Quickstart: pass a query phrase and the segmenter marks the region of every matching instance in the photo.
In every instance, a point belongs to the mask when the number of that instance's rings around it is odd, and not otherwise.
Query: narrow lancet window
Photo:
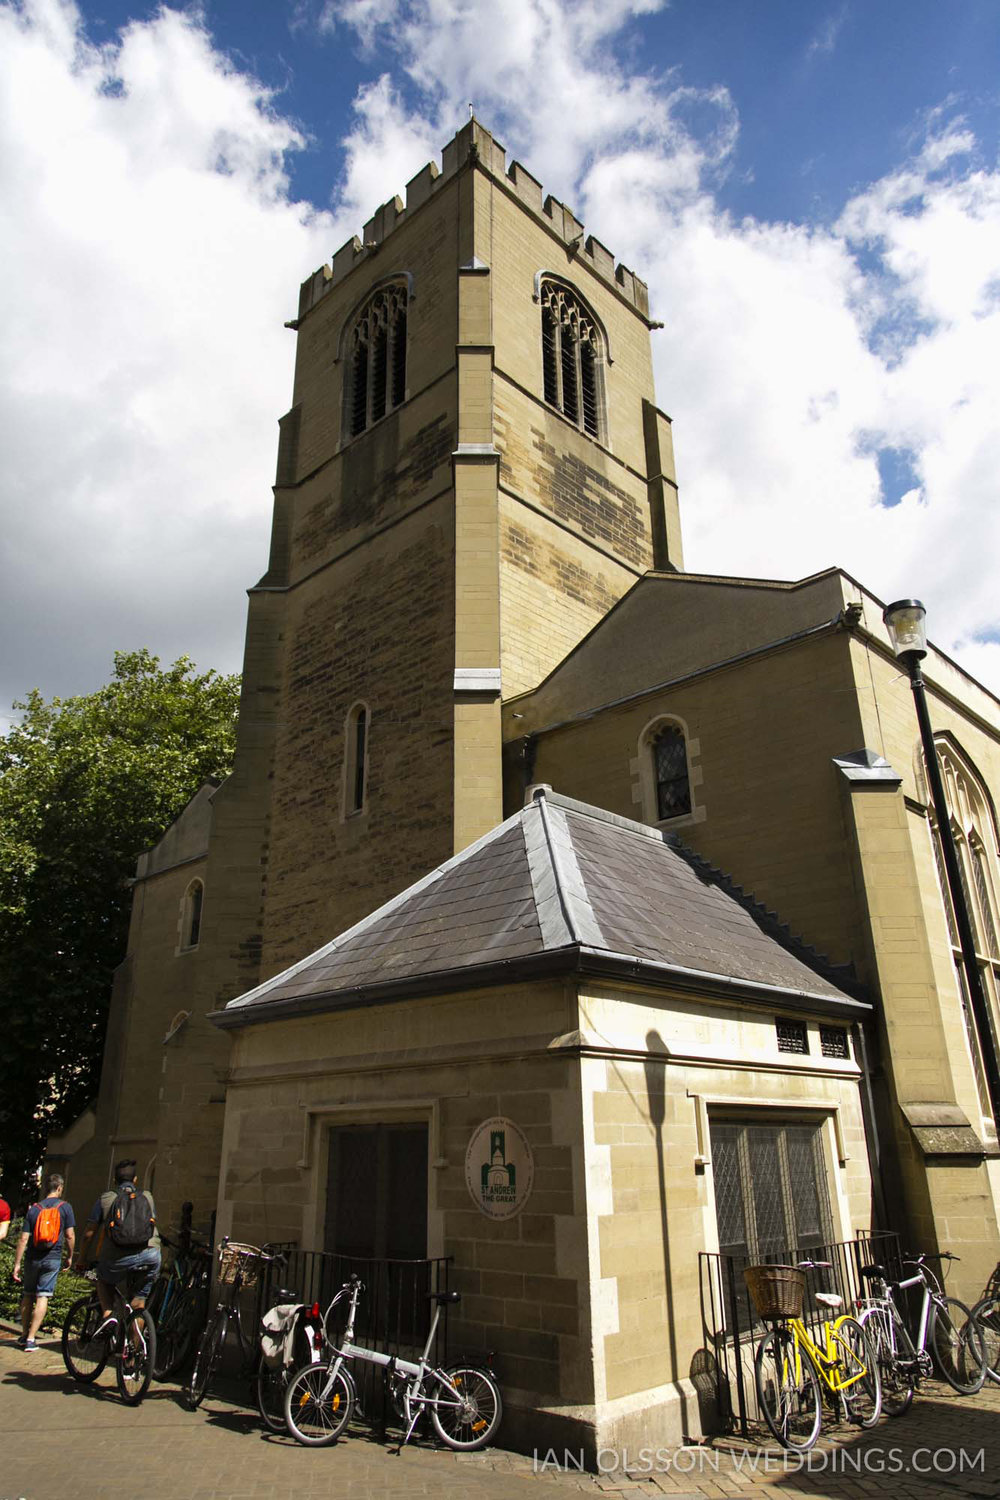
[[[682,729],[676,725],[667,725],[657,733],[650,745],[654,760],[658,821],[664,821],[691,812],[691,799],[685,737]]]
[[[344,816],[348,817],[361,813],[365,808],[368,758],[368,733],[369,715],[365,704],[355,704],[349,712],[345,724],[345,757]]]

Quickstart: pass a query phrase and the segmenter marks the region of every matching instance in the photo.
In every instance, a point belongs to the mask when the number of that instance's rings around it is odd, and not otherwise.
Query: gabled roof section
[[[213,1014],[218,1025],[235,1027],[266,1018],[523,979],[536,974],[576,971],[802,1009],[861,1015],[871,1007],[847,994],[818,960],[751,903],[724,890],[724,879],[668,842],[660,831],[538,788],[530,804],[474,844],[321,949]]]

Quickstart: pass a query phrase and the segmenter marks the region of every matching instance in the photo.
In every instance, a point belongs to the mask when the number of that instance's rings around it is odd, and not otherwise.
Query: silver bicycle
[[[491,1370],[459,1362],[439,1369],[428,1360],[437,1330],[442,1305],[459,1303],[459,1292],[428,1293],[435,1306],[426,1342],[418,1360],[411,1361],[354,1343],[354,1326],[363,1283],[353,1275],[332,1300],[324,1317],[324,1337],[330,1357],[319,1363],[304,1367],[291,1377],[285,1396],[285,1419],[289,1432],[301,1443],[315,1447],[331,1443],[347,1428],[356,1402],[356,1389],[348,1361],[360,1361],[383,1367],[391,1402],[403,1421],[405,1431],[399,1447],[407,1444],[422,1414],[427,1413],[438,1436],[450,1448],[469,1452],[486,1446],[498,1429],[502,1414],[501,1391]],[[336,1306],[348,1302],[346,1327],[339,1343],[328,1338]]]
[[[960,1258],[945,1251],[933,1257],[923,1254],[908,1255],[903,1264],[915,1266],[915,1274],[894,1281],[886,1268],[876,1264],[862,1267],[860,1274],[872,1284],[872,1295],[857,1300],[857,1314],[875,1346],[882,1376],[885,1410],[891,1415],[902,1415],[909,1407],[917,1381],[930,1377],[935,1369],[959,1394],[974,1394],[983,1386],[986,1370],[986,1348],[982,1333],[968,1307],[957,1299],[945,1296],[935,1273],[925,1264],[929,1257],[951,1262]],[[921,1292],[915,1339],[911,1334],[896,1302],[901,1293],[918,1288]]]

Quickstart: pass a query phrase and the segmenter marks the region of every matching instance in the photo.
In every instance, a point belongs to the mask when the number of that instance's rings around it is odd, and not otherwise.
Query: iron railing
[[[737,1427],[742,1437],[748,1436],[750,1423],[758,1421],[753,1365],[756,1348],[765,1327],[757,1317],[743,1277],[745,1266],[764,1263],[794,1265],[803,1259],[831,1262],[831,1268],[807,1272],[803,1320],[815,1337],[829,1312],[814,1302],[815,1291],[836,1291],[842,1296],[845,1312],[866,1292],[860,1268],[873,1262],[888,1266],[892,1276],[901,1276],[899,1237],[893,1232],[860,1235],[853,1239],[800,1249],[786,1249],[754,1257],[703,1252],[699,1256],[701,1307],[705,1346],[698,1364],[703,1378],[695,1382],[703,1397],[710,1394],[715,1411],[702,1411],[702,1418],[728,1431]]]

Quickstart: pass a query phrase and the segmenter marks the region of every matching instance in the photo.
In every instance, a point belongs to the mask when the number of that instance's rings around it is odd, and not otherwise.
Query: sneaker
[[[25,1340],[23,1347],[25,1352],[37,1352],[39,1347],[36,1341],[32,1339]]]
[[[95,1339],[102,1338],[111,1333],[118,1325],[118,1318],[109,1313],[95,1329],[92,1337]]]
[[[27,1343],[27,1338],[25,1335],[21,1335],[16,1339],[16,1346],[23,1351]]]

